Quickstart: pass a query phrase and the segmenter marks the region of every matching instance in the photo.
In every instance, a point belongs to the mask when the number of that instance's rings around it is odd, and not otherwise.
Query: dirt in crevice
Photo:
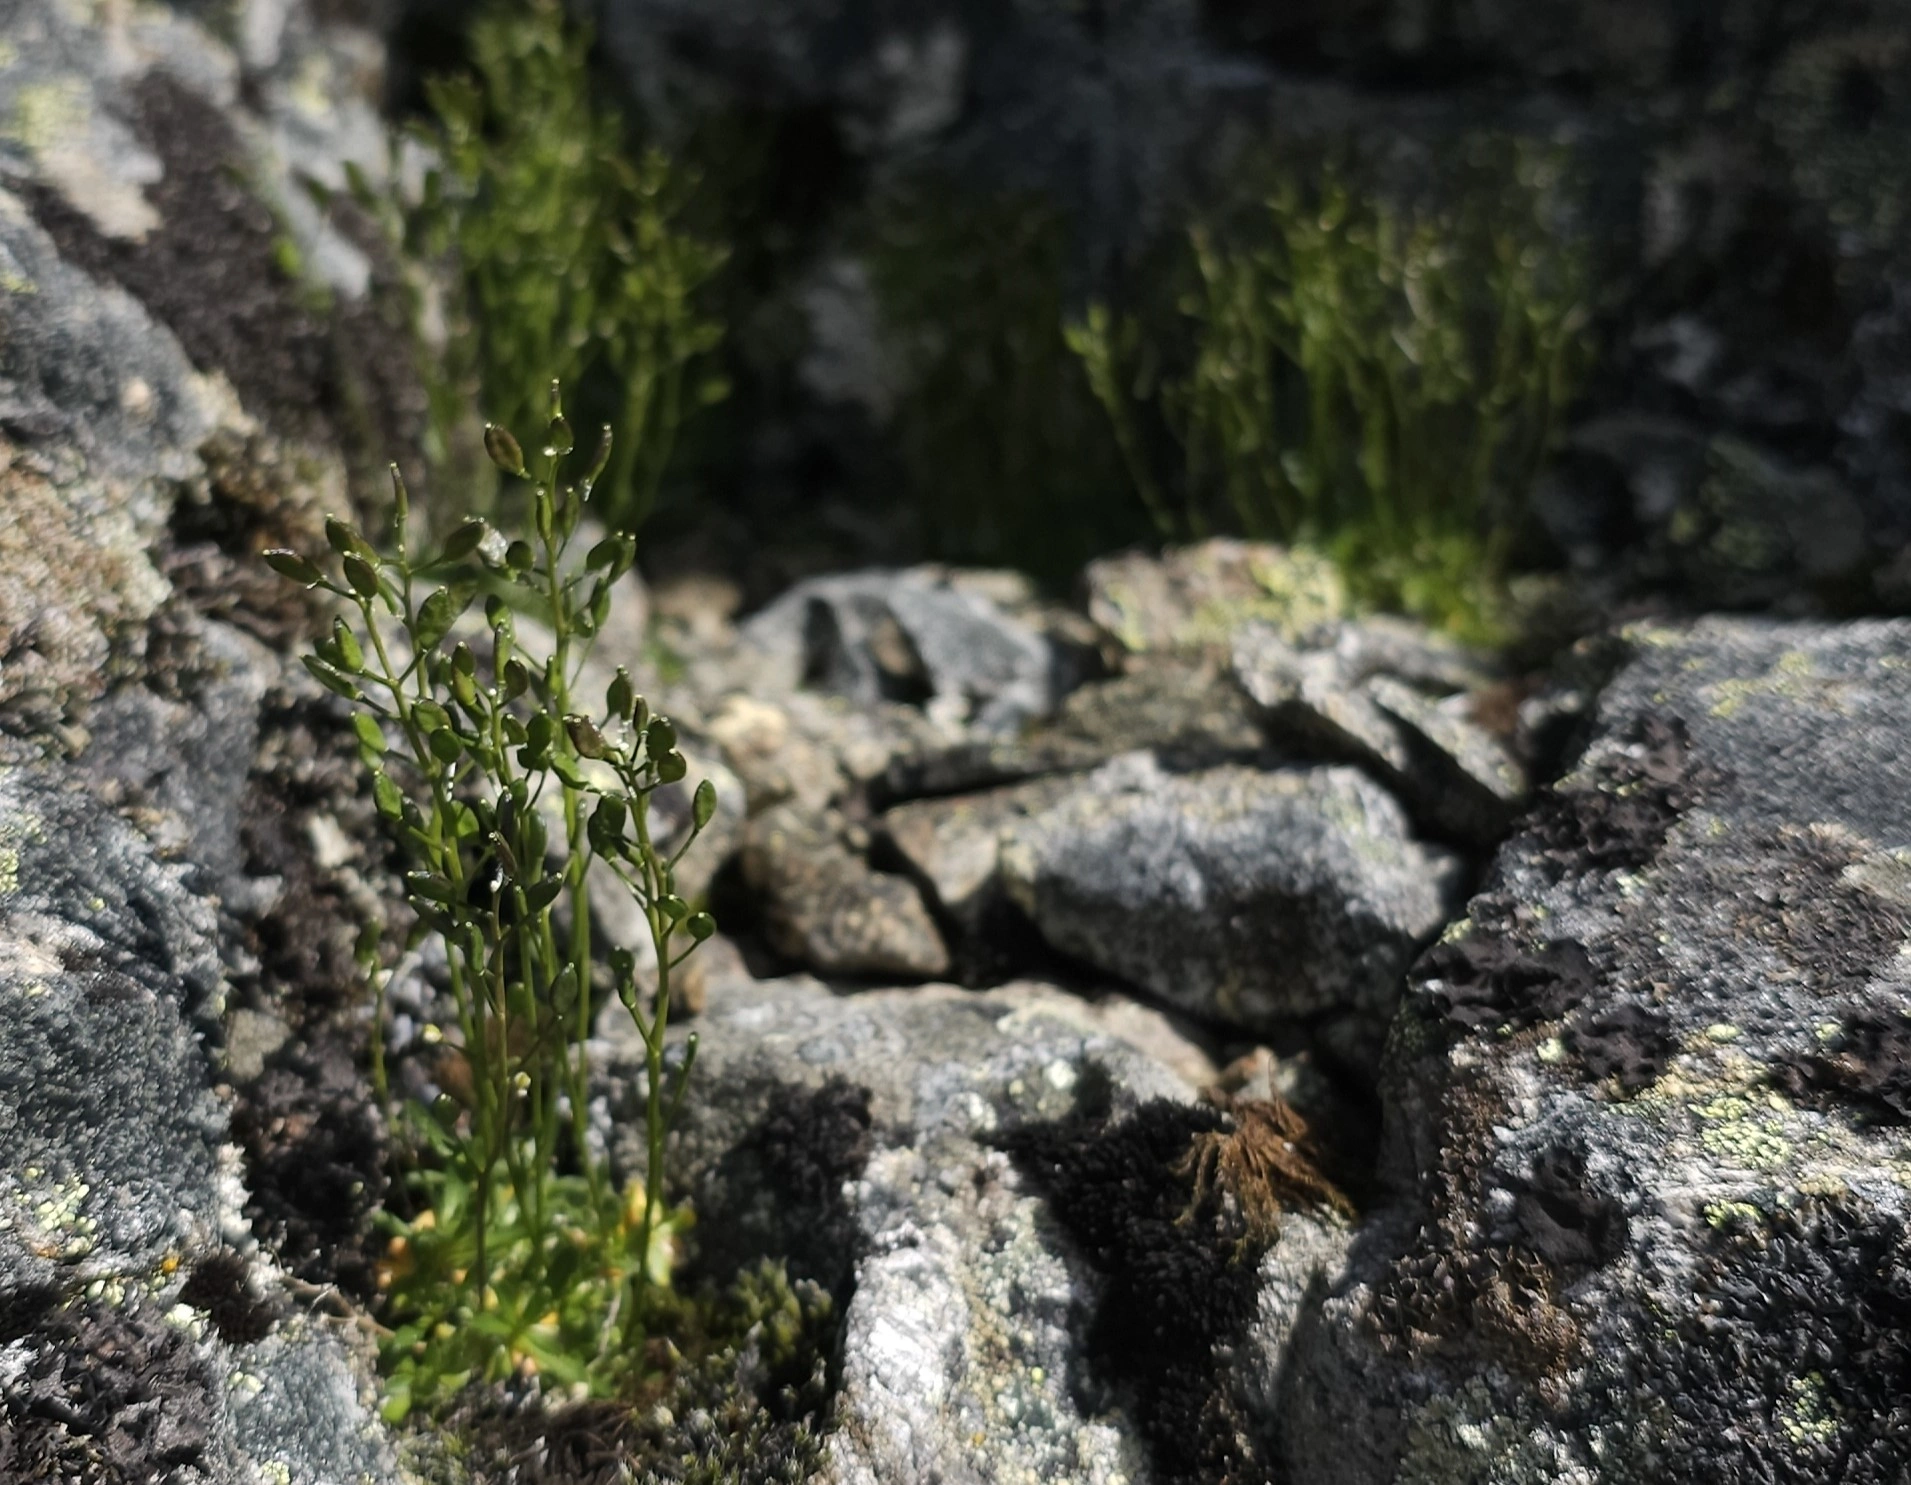
[[[1231,1127],[1226,1114],[1214,1107],[1157,1100],[1118,1120],[1091,1108],[1062,1120],[1012,1131],[1000,1141],[1103,1283],[1086,1325],[1083,1391],[1112,1387],[1124,1395],[1161,1485],[1245,1485],[1270,1479],[1271,1460],[1231,1382],[1230,1348],[1244,1337],[1259,1313],[1260,1261],[1268,1245],[1214,1186],[1198,1191],[1198,1172],[1190,1157],[1204,1136],[1224,1135]]]
[[[354,954],[359,926],[368,904],[390,915],[403,908],[379,893],[397,880],[383,865],[384,844],[344,722],[327,700],[294,699],[275,692],[262,717],[260,757],[239,808],[247,875],[278,879],[281,887],[263,911],[238,922],[241,946],[256,969],[233,974],[233,1006],[277,1019],[286,1035],[257,1076],[236,1085],[231,1128],[246,1161],[247,1215],[287,1270],[312,1285],[334,1284],[362,1303],[374,1298],[372,1220],[387,1188],[386,1130],[366,1072],[372,1026],[365,1009],[370,993]],[[321,860],[317,836],[333,834],[372,853],[369,858],[336,866]]]

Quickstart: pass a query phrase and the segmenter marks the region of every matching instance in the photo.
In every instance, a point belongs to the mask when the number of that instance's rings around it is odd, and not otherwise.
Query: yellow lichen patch
[[[1747,1202],[1734,1200],[1707,1203],[1703,1209],[1705,1220],[1714,1229],[1744,1225],[1762,1225],[1765,1215],[1755,1206]]]
[[[1817,678],[1811,657],[1802,651],[1792,650],[1783,653],[1764,675],[1752,678],[1728,678],[1700,690],[1710,692],[1715,699],[1710,708],[1711,716],[1726,720],[1741,710],[1749,700],[1770,695],[1795,700],[1813,699],[1836,710],[1844,710],[1829,692],[1834,683]]]
[[[55,147],[62,141],[85,129],[88,111],[88,89],[83,79],[69,75],[23,85],[15,94],[13,108],[0,134],[37,155]]]
[[[1775,1420],[1787,1438],[1801,1448],[1828,1443],[1838,1438],[1839,1430],[1832,1401],[1826,1396],[1823,1374],[1813,1372],[1791,1379],[1787,1397],[1780,1403]]]

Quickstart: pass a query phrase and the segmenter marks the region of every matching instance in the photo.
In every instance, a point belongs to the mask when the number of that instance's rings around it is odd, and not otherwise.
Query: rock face
[[[733,976],[710,986],[696,1074],[703,1087],[682,1128],[682,1167],[721,1265],[726,1251],[785,1254],[792,1271],[846,1295],[843,1377],[824,1481],[861,1485],[901,1480],[1113,1482],[1149,1478],[1157,1419],[1134,1403],[1147,1390],[1091,1352],[1090,1334],[1124,1293],[1121,1275],[1053,1223],[1037,1167],[1016,1154],[1035,1130],[1067,1142],[1070,1119],[1091,1106],[1118,1131],[1130,1120],[1168,1120],[1170,1156],[1188,1147],[1175,1118],[1200,1119],[1188,1087],[1160,1059],[1186,1060],[1187,1050],[1157,1015],[1126,1018],[1127,1041],[1093,1026],[1076,996],[1041,985],[1015,985],[976,995],[944,986],[839,996],[805,979],[761,983]],[[1301,1295],[1336,1271],[1348,1230],[1331,1212],[1296,1211],[1258,1270],[1247,1270],[1242,1325],[1283,1330],[1293,1322]],[[1232,1397],[1226,1354],[1210,1350],[1202,1326],[1175,1317],[1203,1396]],[[1163,1163],[1140,1163],[1128,1174],[1178,1210],[1189,1198]],[[641,1051],[609,1020],[620,1079],[640,1077]],[[1102,1148],[1092,1141],[1057,1146],[1078,1153]]]
[[[1600,699],[1590,748],[1498,857],[1467,918],[1421,961],[1382,1076],[1390,1201],[1370,1215],[1359,1261],[1300,1333],[1278,1410],[1294,1478],[1372,1481],[1899,1479],[1911,1465],[1903,1402],[1911,1361],[1906,1052],[1911,1045],[1911,980],[1904,951],[1911,914],[1911,813],[1896,741],[1911,719],[1904,623],[1814,627],[1709,620],[1685,629],[1629,630],[1629,660]]]
[[[1184,1009],[1255,1033],[1314,1019],[1338,1023],[1329,1036],[1361,1060],[1372,1060],[1391,1014],[1400,976],[1419,945],[1445,924],[1457,895],[1458,862],[1412,839],[1405,816],[1385,791],[1351,768],[1260,770],[1231,766],[1176,776],[1138,753],[1087,776],[1059,804],[1011,827],[1000,851],[1008,891],[1050,944]]]
[[[235,1152],[225,1144],[225,1113],[212,1095],[209,1047],[220,1040],[223,989],[215,903],[187,887],[188,868],[158,862],[152,844],[81,792],[58,786],[44,770],[17,768],[0,773],[0,1100],[0,1306],[9,1335],[0,1357],[0,1413],[8,1423],[0,1464],[13,1479],[63,1478],[101,1457],[129,1476],[242,1483],[274,1468],[288,1481],[391,1478],[390,1451],[337,1339],[267,1297],[233,1247],[249,1243]]]
[[[256,570],[261,546],[311,541],[317,505],[342,506],[343,464],[325,421],[332,327],[347,332],[368,266],[292,185],[295,163],[338,186],[349,134],[370,123],[368,159],[384,153],[365,88],[366,32],[326,29],[301,5],[250,6],[242,56],[177,8],[0,4],[0,1001],[0,1476],[21,1480],[106,1478],[208,1483],[390,1481],[398,1472],[352,1332],[298,1303],[248,1223],[248,1172],[216,1085],[244,1079],[223,1058],[228,994],[261,979],[260,948],[293,970],[278,994],[315,993],[323,944],[253,935],[288,883],[255,861],[246,807],[268,706],[287,707],[282,645],[310,616]],[[338,293],[336,327],[318,326],[278,261],[295,246]],[[285,1034],[283,1022],[247,1009],[278,1032],[236,1060],[255,1077]],[[305,1160],[287,1185],[322,1186],[337,1174]],[[272,842],[278,862],[303,861],[299,842]],[[283,201],[278,220],[242,179]]]

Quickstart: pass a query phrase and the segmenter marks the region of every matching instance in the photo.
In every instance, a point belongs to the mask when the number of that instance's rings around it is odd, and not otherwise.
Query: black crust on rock
[[[1264,1479],[1268,1468],[1229,1387],[1229,1347],[1243,1335],[1257,1314],[1260,1246],[1243,1239],[1212,1198],[1195,1207],[1192,1177],[1174,1172],[1197,1136],[1226,1128],[1223,1115],[1209,1107],[1154,1099],[1117,1123],[1095,1114],[1014,1130],[1001,1141],[1024,1175],[1048,1200],[1055,1217],[1104,1282],[1088,1324],[1084,1356],[1093,1381],[1126,1391],[1160,1485],[1208,1485]]]

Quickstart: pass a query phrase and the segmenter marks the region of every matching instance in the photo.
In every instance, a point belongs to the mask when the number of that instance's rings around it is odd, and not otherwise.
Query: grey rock
[[[1299,639],[1347,615],[1350,602],[1338,570],[1325,556],[1270,544],[1219,538],[1153,556],[1139,551],[1095,560],[1083,575],[1088,616],[1129,651],[1226,648],[1239,626],[1256,619],[1270,623],[1288,640]]]
[[[879,833],[888,846],[931,889],[933,905],[972,931],[980,926],[990,894],[999,887],[998,868],[1001,843],[1017,822],[1054,806],[1080,786],[1073,777],[1044,777],[1008,788],[902,804],[881,816]]]
[[[1257,1033],[1307,1018],[1328,1022],[1349,1060],[1371,1062],[1397,997],[1401,975],[1416,949],[1447,920],[1458,888],[1458,863],[1452,855],[1414,840],[1399,804],[1364,775],[1343,766],[1262,771],[1234,765],[1175,775],[1146,753],[1125,756],[1081,780],[1066,799],[1011,829],[1001,851],[1001,870],[1014,898],[1050,945],[1194,1014]]]
[[[1123,1112],[1150,1098],[1188,1099],[1192,1090],[1164,1066],[1172,1036],[1156,1017],[1138,1047],[1103,1029],[1088,1029],[1075,996],[1036,984],[972,994],[941,985],[835,996],[811,980],[753,982],[738,978],[715,984],[700,1029],[697,1096],[687,1108],[677,1156],[706,1233],[722,1234],[748,1252],[812,1253],[819,1225],[833,1236],[828,1256],[847,1269],[843,1377],[823,1480],[864,1485],[900,1480],[1112,1482],[1147,1478],[1146,1455],[1133,1422],[1081,1368],[1082,1329],[1100,1285],[996,1141],[1009,1128],[1067,1116],[1091,1085]],[[867,1144],[858,1170],[818,1210],[771,1199],[780,1172],[765,1168],[758,1130],[822,1095],[830,1079],[866,1099]],[[1337,1272],[1347,1234],[1329,1219],[1300,1215],[1268,1258],[1268,1329],[1291,1325],[1299,1296]],[[627,1038],[616,1044],[621,1077],[638,1082],[642,1051]]]
[[[151,1382],[166,1399],[172,1433],[133,1427],[132,1400],[98,1388],[81,1393],[109,1412],[94,1423],[130,1427],[126,1467],[140,1473],[167,1457],[198,1461],[183,1478],[240,1483],[282,1466],[280,1478],[308,1485],[396,1478],[388,1444],[367,1395],[367,1376],[315,1322],[288,1320],[255,1344],[228,1345],[183,1311],[161,1318],[198,1256],[249,1241],[224,1110],[212,1094],[208,1044],[218,1040],[223,991],[214,903],[188,889],[189,868],[158,862],[151,844],[88,795],[61,786],[41,769],[0,770],[0,1129],[0,1309],[14,1317],[13,1339],[0,1360],[0,1393],[9,1412],[33,1377],[56,1375],[101,1327],[173,1368]],[[76,1295],[92,1306],[83,1316],[56,1308]]]
[[[1685,628],[1635,627],[1624,634],[1628,662],[1599,698],[1591,742],[1550,800],[1498,857],[1464,924],[1425,959],[1393,1033],[1381,1086],[1388,1128],[1381,1171],[1388,1195],[1370,1215],[1359,1261],[1302,1328],[1275,1409],[1295,1478],[1506,1482],[1783,1477],[1893,1480],[1911,1466],[1895,1383],[1911,1334],[1894,1286],[1911,1250],[1903,1085],[1911,986],[1904,949],[1911,884],[1911,806],[1896,742],[1911,721],[1910,624],[1879,622],[1840,627],[1709,620]]]
[[[931,978],[946,973],[950,963],[947,948],[915,885],[905,877],[876,871],[843,844],[838,830],[785,805],[749,822],[741,855],[744,878],[760,898],[768,936],[778,951],[825,975]]]
[[[1500,740],[1470,719],[1470,697],[1459,692],[1436,699],[1402,680],[1402,675],[1442,691],[1459,681],[1483,684],[1487,671],[1455,647],[1450,649],[1404,625],[1361,621],[1323,632],[1332,642],[1304,648],[1291,644],[1269,625],[1250,622],[1235,633],[1232,656],[1233,674],[1258,706],[1273,740],[1301,753],[1355,762],[1388,786],[1427,833],[1477,850],[1500,840],[1530,793],[1524,770]]]
[[[1061,655],[1042,635],[1004,615],[986,596],[942,580],[935,568],[897,572],[871,572],[805,580],[741,627],[744,641],[777,660],[787,690],[806,685],[864,703],[886,700],[916,703],[945,728],[1007,733],[1051,712],[1066,684]]]

